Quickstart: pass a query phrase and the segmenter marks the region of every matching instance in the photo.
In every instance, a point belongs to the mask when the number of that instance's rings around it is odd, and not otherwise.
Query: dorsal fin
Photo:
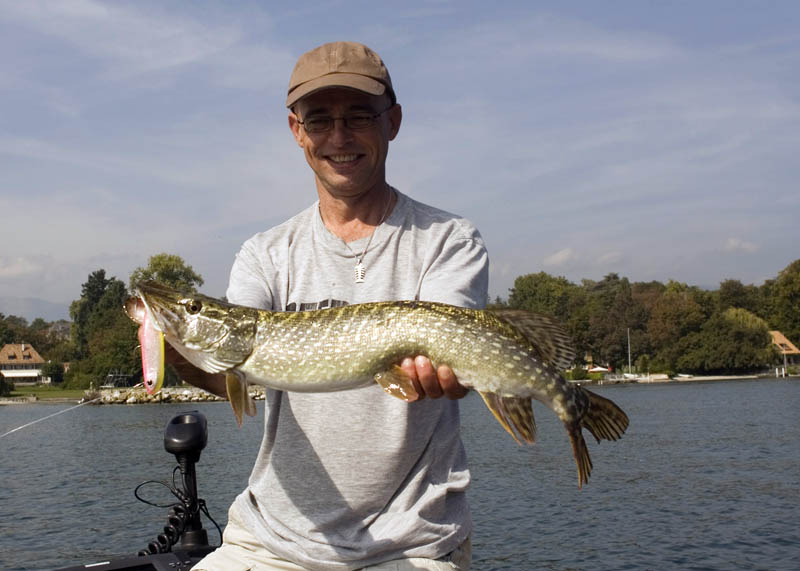
[[[558,321],[548,316],[525,310],[513,309],[491,309],[490,312],[513,327],[533,344],[540,354],[544,362],[560,370],[564,370],[570,367],[574,361],[575,353],[572,340]]]

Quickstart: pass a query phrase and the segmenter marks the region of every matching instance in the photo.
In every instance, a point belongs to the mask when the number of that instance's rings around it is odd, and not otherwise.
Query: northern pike
[[[126,302],[126,313],[143,327],[155,327],[185,359],[208,373],[225,373],[228,396],[240,425],[243,411],[255,415],[255,408],[246,390],[248,382],[286,391],[323,392],[351,389],[377,382],[388,394],[410,402],[419,396],[399,364],[404,357],[426,355],[436,367],[443,364],[451,367],[461,385],[477,391],[500,424],[518,442],[534,443],[536,434],[531,399],[537,399],[553,410],[566,427],[577,466],[579,488],[587,481],[593,466],[581,430],[585,427],[596,439],[617,440],[630,424],[627,416],[614,402],[564,380],[561,372],[572,364],[574,353],[568,336],[553,319],[536,313],[512,309],[478,310],[425,301],[394,301],[365,303],[312,311],[294,312],[268,311],[232,304],[200,294],[187,294],[151,281],[139,284],[137,294]]]

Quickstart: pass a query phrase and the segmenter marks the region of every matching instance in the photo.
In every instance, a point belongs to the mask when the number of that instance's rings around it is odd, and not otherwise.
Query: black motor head
[[[203,414],[197,411],[191,411],[177,415],[170,420],[166,428],[164,438],[164,444],[166,451],[177,456],[185,455],[193,457],[195,462],[199,459],[200,453],[205,447],[207,443],[207,419]]]

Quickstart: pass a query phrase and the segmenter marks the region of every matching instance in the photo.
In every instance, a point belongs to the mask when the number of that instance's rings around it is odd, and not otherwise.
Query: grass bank
[[[11,393],[10,397],[23,397],[33,395],[42,400],[55,399],[64,400],[62,399],[78,400],[82,398],[84,393],[84,389],[64,389],[59,387],[39,385],[37,386],[24,386],[15,388]]]

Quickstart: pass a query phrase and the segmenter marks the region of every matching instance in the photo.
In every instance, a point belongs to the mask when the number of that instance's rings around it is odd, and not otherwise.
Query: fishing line
[[[87,401],[57,412],[46,416],[23,425],[13,429],[1,435],[0,434],[0,439],[1,439],[13,433],[38,423],[82,406],[96,401],[101,399],[103,397],[97,397],[97,398]]]

